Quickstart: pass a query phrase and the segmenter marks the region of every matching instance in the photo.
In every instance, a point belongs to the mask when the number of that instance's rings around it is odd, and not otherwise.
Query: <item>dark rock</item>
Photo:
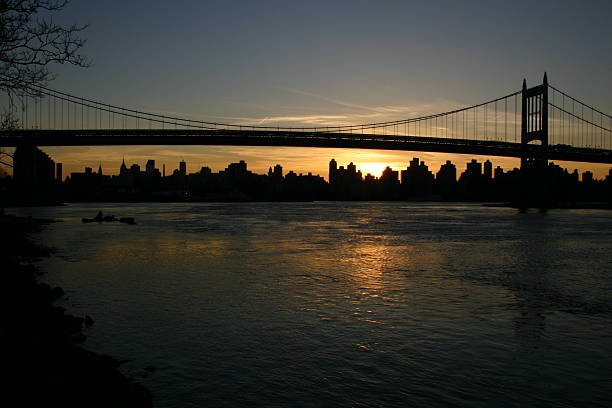
[[[53,301],[63,296],[63,290],[36,281],[38,271],[33,266],[20,264],[20,257],[42,256],[39,248],[24,238],[26,234],[35,230],[39,223],[33,218],[24,223],[23,218],[1,215],[0,226],[5,234],[13,238],[5,245],[0,246],[0,258],[3,262],[0,272],[0,286],[3,290],[0,299],[0,360],[2,367],[0,378],[0,406],[8,406],[6,402],[19,401],[18,406],[108,407],[152,407],[152,396],[146,388],[123,375],[118,369],[120,363],[113,358],[88,351],[79,346],[86,338],[82,331],[83,325],[90,326],[93,322],[92,317],[79,318],[66,313],[66,308],[53,305]]]

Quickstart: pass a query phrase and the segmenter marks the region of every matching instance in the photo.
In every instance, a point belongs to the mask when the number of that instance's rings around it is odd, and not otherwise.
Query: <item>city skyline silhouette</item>
[[[5,238],[0,246],[0,360],[3,364],[3,399],[25,406],[172,408],[197,407],[467,407],[532,408],[608,407],[612,398],[610,339],[612,335],[612,105],[611,0],[472,1],[272,0],[104,0],[0,0],[0,222]]]
[[[543,208],[592,206],[607,207],[612,200],[612,167],[604,178],[598,179],[589,171],[579,173],[577,169],[569,170],[551,162],[536,168],[519,168],[505,169],[489,160],[483,162],[473,159],[463,164],[447,161],[437,169],[429,167],[425,161],[415,157],[399,169],[388,166],[378,175],[362,171],[353,162],[341,163],[332,158],[328,163],[328,172],[322,175],[311,172],[299,173],[284,168],[280,163],[270,164],[266,173],[258,173],[248,169],[248,163],[242,160],[228,164],[224,169],[215,172],[208,166],[188,170],[188,163],[183,159],[174,167],[149,159],[142,165],[122,159],[118,171],[112,172],[100,165],[83,168],[82,172],[64,172],[63,163],[55,161],[40,148],[20,146],[15,152],[15,178],[2,181],[2,188],[5,193],[4,203],[27,201],[39,202],[80,201],[178,201],[318,201],[322,200],[351,201],[377,200],[436,201],[469,201],[494,202],[526,208],[533,206]],[[526,188],[536,189],[526,194]]]
[[[89,24],[84,52],[94,63],[86,70],[60,65],[54,68],[56,75],[51,87],[93,99],[155,112],[218,121],[279,126],[328,126],[390,120],[432,114],[486,100],[504,91],[516,89],[524,77],[530,85],[540,82],[542,73],[547,70],[553,83],[565,86],[569,93],[607,112],[612,112],[611,102],[603,90],[612,88],[606,67],[610,66],[609,54],[589,51],[606,48],[605,39],[610,37],[606,16],[610,14],[610,2],[598,1],[585,8],[578,4],[554,2],[503,4],[462,7],[453,2],[445,2],[445,12],[430,4],[408,5],[392,0],[382,8],[349,2],[321,3],[300,6],[271,2],[272,15],[251,4],[232,5],[190,1],[168,12],[164,2],[122,3],[87,4],[73,0],[57,18],[59,22],[81,21]],[[156,157],[167,162],[176,157],[204,156],[206,164],[218,170],[227,162],[246,159],[256,171],[265,171],[266,156],[287,156],[286,165],[299,171],[324,172],[327,163],[316,159],[320,152],[304,148],[202,147],[144,147],[49,148],[48,152],[71,171],[84,167],[84,162],[105,162],[117,150],[129,157]],[[382,163],[396,166],[406,160],[400,153],[373,151],[354,156],[340,152],[326,152],[321,155],[381,167]],[[436,168],[447,160],[461,161],[453,154],[433,154],[423,157]],[[607,175],[607,166],[577,166],[580,172],[591,170],[599,179]],[[239,24],[228,34],[222,18],[230,14]],[[451,37],[425,22],[442,20]],[[163,24],[168,19],[180,19],[181,24]],[[502,167],[515,167],[514,161],[501,162]],[[517,30],[514,22],[520,18],[522,29]],[[277,52],[266,47],[276,43]],[[204,15],[208,24],[198,23]],[[290,34],[279,37],[280,29]],[[562,37],[564,46],[555,48]],[[562,166],[574,168],[573,162]],[[581,39],[588,38],[588,47]]]

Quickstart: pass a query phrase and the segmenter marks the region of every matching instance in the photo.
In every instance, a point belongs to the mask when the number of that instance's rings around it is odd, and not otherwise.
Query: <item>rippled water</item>
[[[71,313],[92,315],[96,324],[87,331],[87,348],[128,360],[123,369],[150,388],[157,407],[244,406],[354,406],[373,407],[404,406],[560,406],[610,406],[612,399],[612,212],[573,210],[520,214],[514,210],[466,205],[374,203],[116,204],[77,204],[61,207],[14,210],[20,214],[58,218],[64,222],[49,225],[34,238],[57,249],[54,257],[40,261],[47,281],[65,288]],[[136,217],[137,225],[80,223],[80,217],[92,217],[100,208],[107,214]]]

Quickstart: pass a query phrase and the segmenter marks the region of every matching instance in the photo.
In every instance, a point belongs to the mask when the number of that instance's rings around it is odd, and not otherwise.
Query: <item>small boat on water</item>
[[[132,225],[136,224],[134,217],[123,217],[119,219],[112,215],[107,216],[103,216],[102,212],[100,210],[95,218],[82,218],[82,223],[88,223],[99,222],[97,223],[106,222],[120,222]]]

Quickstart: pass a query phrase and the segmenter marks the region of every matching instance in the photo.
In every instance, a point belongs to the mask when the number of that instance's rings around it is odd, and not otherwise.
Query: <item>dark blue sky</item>
[[[530,86],[539,82],[546,70],[553,85],[607,112],[612,112],[612,51],[612,1],[310,1],[120,1],[116,0],[96,1],[75,0],[57,19],[67,23],[90,23],[83,52],[94,60],[91,68],[58,67],[52,87],[106,102],[157,112],[170,112],[196,118],[250,123],[297,124],[350,122],[355,123],[404,118],[484,101],[519,89],[524,77]],[[214,170],[231,160],[246,159],[258,171],[277,162],[304,171],[323,172],[332,152],[313,155],[312,150],[259,151],[251,148],[207,148],[175,150],[143,148],[122,152],[137,161],[150,154],[174,167],[176,157],[186,157],[192,171],[201,165],[211,165]],[[87,149],[88,155],[77,156],[57,148],[58,159],[83,165],[86,160],[111,160],[102,149]],[[412,153],[372,153],[372,160],[386,160],[392,164],[405,166]],[[368,160],[364,152],[336,152],[341,159],[359,156],[362,163]],[[419,153],[422,158],[439,161],[447,156]],[[392,112],[382,111],[380,107],[393,107]]]

